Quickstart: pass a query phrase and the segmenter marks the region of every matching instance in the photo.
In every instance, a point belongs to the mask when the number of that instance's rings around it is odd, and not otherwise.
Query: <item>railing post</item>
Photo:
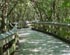
[[[1,46],[0,49],[0,55],[3,55],[3,50]]]

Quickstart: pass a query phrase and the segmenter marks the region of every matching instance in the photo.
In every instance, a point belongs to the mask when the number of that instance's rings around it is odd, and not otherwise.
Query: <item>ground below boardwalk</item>
[[[17,55],[70,55],[70,46],[67,44],[58,39],[55,38],[55,37],[39,32],[28,29],[21,29],[18,31],[19,35],[19,40],[20,38],[19,45],[18,54],[14,54]]]

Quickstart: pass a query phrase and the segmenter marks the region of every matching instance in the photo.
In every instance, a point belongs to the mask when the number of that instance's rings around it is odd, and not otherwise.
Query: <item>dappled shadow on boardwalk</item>
[[[70,55],[70,46],[67,44],[58,39],[57,39],[52,36],[39,32],[34,31],[27,29],[21,29],[19,32],[19,40],[20,38],[19,43],[18,55]]]

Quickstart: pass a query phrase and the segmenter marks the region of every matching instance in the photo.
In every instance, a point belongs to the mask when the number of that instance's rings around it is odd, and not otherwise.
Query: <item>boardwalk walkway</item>
[[[18,31],[19,33],[19,39],[20,37],[19,46],[18,55],[70,55],[70,46],[67,44],[58,39],[57,39],[52,36],[39,32],[28,29],[22,29]]]

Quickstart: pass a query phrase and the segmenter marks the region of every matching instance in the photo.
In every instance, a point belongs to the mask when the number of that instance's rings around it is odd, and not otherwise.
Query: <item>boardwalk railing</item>
[[[16,49],[17,37],[16,32],[17,30],[15,26],[13,29],[5,33],[1,34],[0,35],[0,55],[12,55]]]
[[[59,36],[59,37],[67,40],[68,41],[70,41],[70,24],[64,23],[51,22],[33,22],[32,24],[32,28],[38,30],[45,32],[46,32]]]

